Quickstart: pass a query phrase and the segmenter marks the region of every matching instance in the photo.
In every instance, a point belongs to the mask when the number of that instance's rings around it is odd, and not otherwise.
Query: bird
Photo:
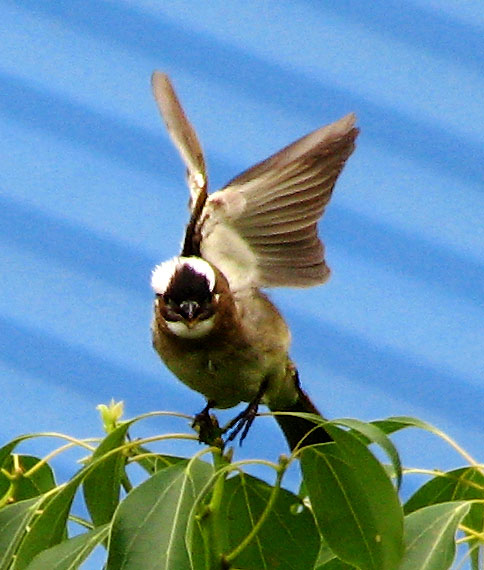
[[[227,435],[224,444],[240,434],[240,442],[245,438],[261,404],[267,406],[274,415],[292,451],[310,445],[332,441],[322,422],[315,422],[309,414],[324,418],[302,388],[297,369],[289,355],[291,333],[282,315],[263,290],[273,287],[308,287],[323,284],[330,275],[317,225],[330,199],[337,179],[354,148],[359,129],[355,126],[356,116],[352,113],[301,138],[237,176],[221,189],[209,194],[205,160],[198,137],[186,115],[168,75],[156,70],[152,76],[152,91],[166,128],[185,165],[189,193],[189,217],[180,254],[155,266],[150,279],[155,298],[152,325],[153,347],[167,367],[181,382],[205,397],[206,405],[195,417],[201,440],[210,443],[211,410],[231,408],[241,403],[248,404],[220,433]]]

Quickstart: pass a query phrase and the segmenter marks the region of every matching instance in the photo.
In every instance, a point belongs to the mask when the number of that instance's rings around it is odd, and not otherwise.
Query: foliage
[[[160,569],[226,570],[230,569],[327,570],[443,570],[451,568],[458,552],[473,570],[483,570],[484,520],[484,470],[445,434],[419,420],[403,417],[368,423],[350,419],[324,423],[335,442],[298,449],[290,457],[282,456],[277,464],[262,460],[234,461],[231,454],[216,446],[204,448],[189,459],[151,452],[146,446],[173,437],[196,440],[196,435],[167,435],[132,441],[127,432],[134,424],[156,414],[148,414],[129,421],[121,421],[122,405],[99,406],[107,434],[103,440],[80,440],[57,434],[36,434],[19,437],[0,448],[0,570],[63,570],[79,568],[97,546],[106,550],[106,570]],[[465,457],[467,466],[448,472],[427,472],[428,480],[403,506],[398,494],[402,478],[424,470],[402,469],[397,450],[388,435],[411,427],[427,430],[444,439]],[[55,456],[76,446],[89,454],[76,474],[64,484],[56,483],[51,463]],[[19,453],[17,448],[33,437],[56,437],[64,443],[43,459]],[[281,487],[289,464],[300,459],[302,482],[298,495]],[[273,485],[247,473],[249,464],[265,464],[274,471]],[[139,466],[145,475],[137,486],[131,483],[133,466]],[[377,447],[385,460],[383,464],[372,451]]]

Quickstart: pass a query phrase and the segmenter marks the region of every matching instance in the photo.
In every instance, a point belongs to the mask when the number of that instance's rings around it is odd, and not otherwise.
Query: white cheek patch
[[[210,317],[210,318],[199,321],[191,327],[188,327],[186,323],[182,321],[165,321],[168,328],[172,333],[179,337],[189,339],[197,339],[206,336],[212,329],[214,325],[214,316]]]

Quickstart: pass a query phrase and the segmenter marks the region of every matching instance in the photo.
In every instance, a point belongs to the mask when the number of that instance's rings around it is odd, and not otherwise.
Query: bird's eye
[[[164,309],[163,311],[165,319],[171,321],[177,321],[181,320],[181,310],[179,304],[172,299],[163,295],[158,296],[163,300],[164,304]]]
[[[209,318],[213,315],[214,311],[214,306],[211,300],[205,300],[200,306],[199,319],[202,320]]]

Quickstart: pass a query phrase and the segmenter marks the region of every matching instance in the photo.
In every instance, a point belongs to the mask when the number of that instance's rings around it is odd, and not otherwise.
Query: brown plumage
[[[235,178],[219,191],[208,196],[204,157],[199,142],[166,75],[156,72],[152,79],[154,94],[169,132],[185,163],[190,194],[191,217],[187,228],[181,255],[156,267],[153,273],[152,285],[156,295],[153,325],[153,345],[170,370],[183,382],[206,397],[210,407],[229,408],[241,402],[249,402],[246,413],[238,416],[234,425],[235,433],[242,429],[244,437],[261,401],[274,411],[319,413],[300,386],[296,369],[289,356],[290,333],[280,313],[259,288],[279,286],[305,287],[323,283],[330,275],[324,256],[324,248],[317,234],[317,223],[330,199],[336,180],[353,149],[358,130],[355,126],[355,116],[351,114],[298,140]],[[278,415],[277,419],[292,449],[305,437],[304,444],[328,441],[329,437],[321,426],[314,430],[314,423],[294,416]]]

